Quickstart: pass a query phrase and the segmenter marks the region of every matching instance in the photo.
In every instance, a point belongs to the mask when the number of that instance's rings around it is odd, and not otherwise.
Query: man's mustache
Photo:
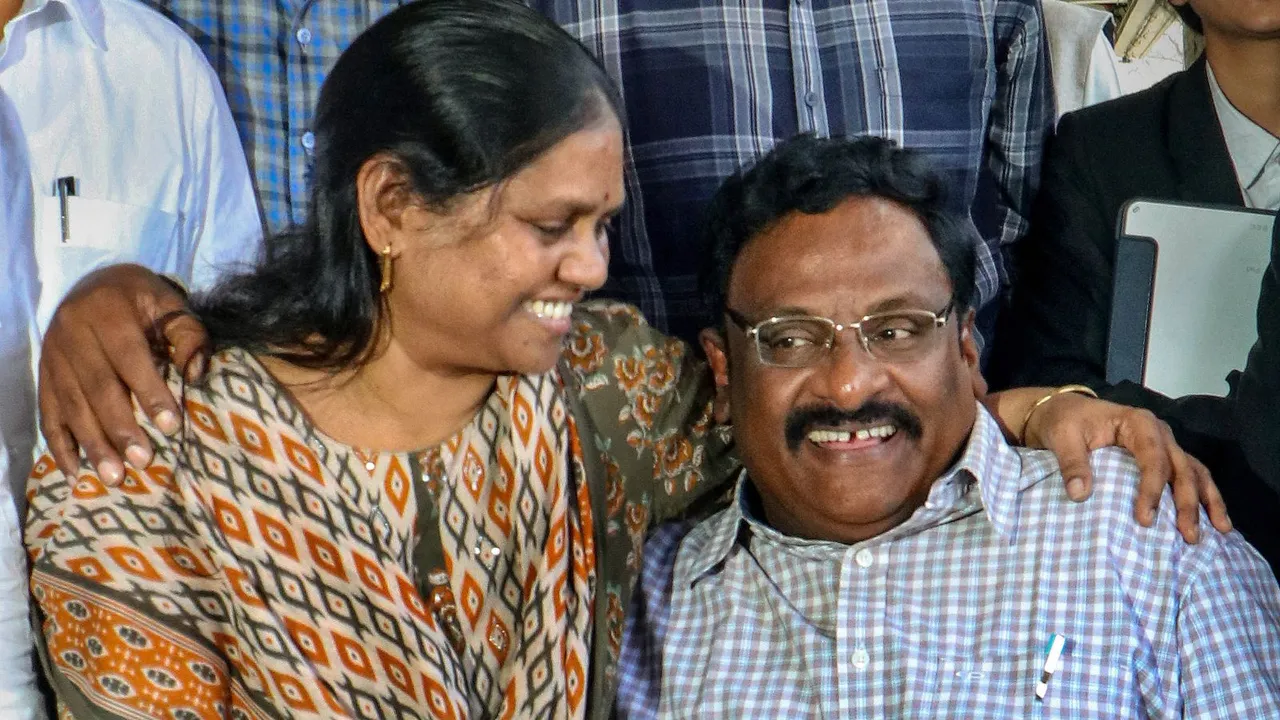
[[[850,424],[867,425],[891,423],[911,439],[918,440],[922,435],[922,424],[919,417],[903,406],[894,403],[871,400],[853,410],[845,410],[832,405],[805,406],[794,409],[788,414],[785,423],[785,434],[788,448],[792,453],[796,453],[810,431],[818,427],[832,427]]]

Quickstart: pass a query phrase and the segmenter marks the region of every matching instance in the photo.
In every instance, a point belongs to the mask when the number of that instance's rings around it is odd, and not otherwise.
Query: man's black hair
[[[721,318],[735,260],[746,244],[789,213],[822,214],[853,197],[872,196],[895,202],[914,213],[925,226],[951,281],[953,301],[959,314],[971,307],[975,296],[976,233],[946,205],[944,182],[921,153],[899,147],[892,141],[878,137],[822,138],[806,133],[781,143],[756,163],[726,179],[713,197],[708,208],[705,232],[709,255],[699,282],[706,307]]]

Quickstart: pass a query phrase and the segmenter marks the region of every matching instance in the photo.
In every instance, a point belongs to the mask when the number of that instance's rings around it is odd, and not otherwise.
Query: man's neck
[[[23,0],[0,0],[0,40],[4,40],[4,35],[5,27],[9,21],[16,17],[23,4]]]
[[[1280,137],[1280,40],[1242,40],[1237,38],[1223,39],[1208,37],[1206,43],[1206,56],[1222,92],[1235,108],[1252,121],[1275,136]]]

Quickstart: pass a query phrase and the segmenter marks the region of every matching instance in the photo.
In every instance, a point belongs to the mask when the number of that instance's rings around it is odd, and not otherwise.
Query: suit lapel
[[[1207,62],[1203,56],[1177,78],[1170,90],[1165,111],[1168,119],[1167,151],[1173,160],[1181,201],[1225,204],[1243,206],[1244,201],[1214,105],[1207,73]]]

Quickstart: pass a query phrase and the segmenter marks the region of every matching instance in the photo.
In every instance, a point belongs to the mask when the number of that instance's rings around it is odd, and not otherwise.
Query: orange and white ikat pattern
[[[87,466],[71,484],[43,457],[32,474],[27,540],[33,566],[32,583],[48,655],[60,695],[71,685],[86,703],[123,718],[453,718],[530,716],[583,717],[595,569],[590,508],[580,466],[581,453],[555,377],[503,378],[478,418],[445,446],[420,453],[359,453],[322,435],[251,355],[231,349],[215,356],[205,385],[183,388],[174,376],[170,386],[184,393],[187,414],[185,430],[174,440],[149,430],[158,458],[147,472],[130,471],[120,487],[108,490]],[[446,566],[417,579],[413,564],[418,506],[414,491],[432,494]],[[485,682],[494,692],[475,692]]]

